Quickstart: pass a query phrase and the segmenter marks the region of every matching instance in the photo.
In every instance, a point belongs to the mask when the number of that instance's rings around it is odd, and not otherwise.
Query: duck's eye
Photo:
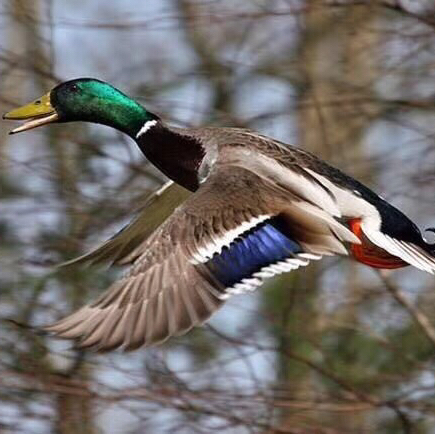
[[[79,90],[77,85],[75,84],[74,84],[70,86],[70,90],[73,92],[75,92]]]

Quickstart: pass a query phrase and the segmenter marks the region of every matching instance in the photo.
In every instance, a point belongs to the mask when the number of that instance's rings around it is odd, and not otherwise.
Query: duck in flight
[[[174,335],[180,335],[209,318],[231,295],[254,290],[262,285],[264,280],[278,274],[292,271],[324,256],[349,254],[357,261],[375,268],[393,269],[411,265],[429,273],[435,274],[435,246],[426,242],[417,226],[401,212],[364,185],[305,151],[245,129],[208,127],[202,128],[176,128],[168,125],[141,105],[107,83],[92,78],[81,78],[62,83],[34,102],[5,114],[4,119],[26,121],[13,130],[13,134],[51,123],[82,121],[108,125],[130,136],[149,160],[172,180],[151,197],[139,215],[121,231],[97,249],[69,263],[109,261],[130,266],[129,271],[96,300],[46,328],[62,338],[77,339],[78,345],[105,351],[119,347],[128,350],[161,342]]]

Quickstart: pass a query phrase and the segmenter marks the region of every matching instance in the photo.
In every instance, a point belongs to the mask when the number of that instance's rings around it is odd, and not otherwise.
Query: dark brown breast
[[[198,176],[198,171],[205,154],[203,147],[198,139],[172,130],[159,123],[137,139],[138,146],[147,158],[160,170],[167,176],[174,181],[191,191],[195,191],[199,187]]]

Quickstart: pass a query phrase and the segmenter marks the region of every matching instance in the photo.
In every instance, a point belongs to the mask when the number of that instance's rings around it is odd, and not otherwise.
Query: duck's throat
[[[205,155],[205,151],[199,140],[193,137],[168,128],[160,122],[151,121],[147,121],[138,132],[136,137],[136,141],[141,150],[148,159],[160,170],[171,179],[189,190],[194,191],[199,187],[198,171]]]

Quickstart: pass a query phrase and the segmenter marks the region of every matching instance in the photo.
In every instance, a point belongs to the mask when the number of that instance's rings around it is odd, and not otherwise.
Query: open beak
[[[11,111],[3,115],[3,119],[12,120],[27,120],[22,125],[12,130],[9,134],[13,134],[35,128],[39,126],[58,121],[59,116],[56,111],[50,103],[50,92],[33,102],[24,106]]]

